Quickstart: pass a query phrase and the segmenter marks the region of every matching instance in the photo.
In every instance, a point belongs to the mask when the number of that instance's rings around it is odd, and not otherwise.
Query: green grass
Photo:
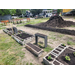
[[[59,34],[58,37],[61,38],[65,35],[63,35]]]
[[[54,49],[49,46],[48,45],[45,49],[44,47],[44,51],[48,52]]]
[[[26,22],[25,24],[17,25],[19,26],[23,26],[28,24],[32,24],[32,25],[44,22],[45,22],[50,18],[42,18],[40,19],[33,19],[29,21],[31,22]]]
[[[32,63],[28,63],[27,61],[26,65],[34,65]]]
[[[5,26],[6,25],[0,24],[0,30],[3,29],[7,28],[3,26]]]
[[[75,45],[75,43],[71,41],[67,41],[67,44],[70,45]]]
[[[16,42],[16,41],[6,34],[2,33],[4,34],[0,34],[0,65],[14,65],[20,62],[21,59],[23,59],[25,52],[22,51],[22,46]]]
[[[49,39],[51,39],[55,40],[57,38],[53,36],[49,37]]]

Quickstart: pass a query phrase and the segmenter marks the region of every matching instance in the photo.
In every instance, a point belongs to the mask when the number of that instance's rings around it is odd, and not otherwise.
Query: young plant
[[[62,44],[62,46],[67,46],[64,44]]]
[[[75,52],[73,52],[74,57],[75,56]]]
[[[52,59],[51,56],[52,55],[48,56],[48,60],[51,60]]]
[[[65,56],[65,60],[70,61],[71,60],[69,56]]]

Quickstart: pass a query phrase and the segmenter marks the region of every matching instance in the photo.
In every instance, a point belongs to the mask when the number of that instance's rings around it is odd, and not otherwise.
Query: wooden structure
[[[9,21],[10,20],[2,20],[1,22],[5,24],[6,26]]]

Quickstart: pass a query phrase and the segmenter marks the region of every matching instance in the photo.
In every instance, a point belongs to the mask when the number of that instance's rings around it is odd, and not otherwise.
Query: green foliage
[[[32,14],[36,15],[42,12],[43,9],[32,9],[30,10]]]
[[[16,9],[0,9],[0,15],[4,16],[5,15],[11,14],[12,15],[16,13],[16,10],[15,12]]]
[[[52,55],[48,56],[48,60],[51,60],[52,59],[51,56]]]
[[[26,13],[26,10],[30,10],[28,9],[16,9],[16,15],[21,15]]]
[[[57,9],[57,13],[59,14],[62,10],[63,9]]]
[[[67,46],[64,44],[62,44],[62,46]]]
[[[70,45],[75,45],[75,43],[71,41],[67,41],[67,44]]]
[[[65,60],[70,61],[71,60],[69,56],[65,56]]]
[[[52,50],[52,49],[54,49],[49,46],[48,46],[43,50],[47,52],[48,52]]]
[[[16,15],[14,14],[18,15],[25,14],[27,12],[25,11],[30,9],[1,9],[0,10],[0,15],[2,15],[2,16],[10,14],[11,15]]]

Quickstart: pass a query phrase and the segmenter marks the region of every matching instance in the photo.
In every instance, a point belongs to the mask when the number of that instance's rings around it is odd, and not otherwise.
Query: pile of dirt
[[[52,16],[47,22],[43,22],[43,23],[36,24],[36,26],[46,27],[50,28],[48,27],[68,27],[72,25],[75,25],[75,22],[71,21],[66,21],[60,16]]]

